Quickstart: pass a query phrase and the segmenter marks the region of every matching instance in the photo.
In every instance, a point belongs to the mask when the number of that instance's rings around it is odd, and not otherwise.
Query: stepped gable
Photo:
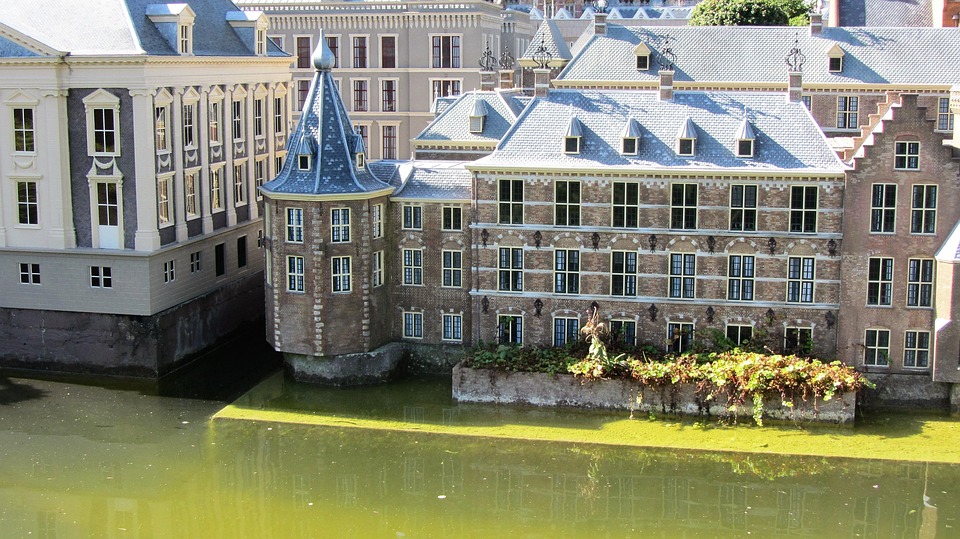
[[[547,98],[536,98],[526,109],[492,154],[467,167],[479,169],[495,168],[543,170],[597,168],[615,168],[645,170],[686,170],[728,172],[842,174],[846,168],[831,148],[822,132],[802,104],[787,102],[782,95],[766,93],[677,92],[671,101],[660,101],[656,92],[619,90],[561,90],[551,90]],[[755,138],[755,151],[751,158],[736,155],[736,139],[744,118],[744,111],[748,111]],[[693,157],[678,155],[676,146],[679,129],[689,120],[695,128],[697,141]],[[630,120],[636,120],[640,135],[636,155],[621,153],[622,135]],[[577,152],[565,152],[564,137],[568,135],[572,117],[579,121],[582,140]]]
[[[316,73],[300,119],[288,145],[288,156],[281,171],[276,178],[263,186],[262,190],[269,194],[326,195],[340,195],[374,193],[390,189],[389,185],[379,179],[357,156],[365,153],[361,137],[352,131],[352,125],[331,72],[335,61],[321,30],[319,45],[313,56]]]

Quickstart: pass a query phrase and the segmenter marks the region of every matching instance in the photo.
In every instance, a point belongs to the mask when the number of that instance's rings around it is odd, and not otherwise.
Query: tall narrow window
[[[403,229],[418,230],[422,230],[422,206],[415,206],[405,205],[403,208],[403,216],[402,225]]]
[[[403,312],[404,330],[403,336],[406,338],[410,338],[421,339],[423,336],[423,312]]]
[[[327,47],[331,50],[334,58],[334,64],[333,68],[339,68],[339,38],[336,36],[326,36]]]
[[[254,132],[255,138],[261,138],[265,135],[264,124],[264,99],[259,98],[254,100]]]
[[[34,111],[32,108],[13,108],[14,124],[14,151],[28,153],[35,151]]]
[[[385,125],[380,127],[382,128],[382,159],[397,159],[397,126],[393,125]]]
[[[432,36],[432,68],[460,68],[460,36],[442,35],[442,36]]]
[[[793,303],[812,303],[814,299],[815,269],[815,259],[812,257],[789,257],[788,264],[787,301]]]
[[[304,258],[301,256],[287,256],[287,291],[304,293]]]
[[[218,168],[210,171],[210,180],[211,198],[210,203],[212,212],[222,211],[223,207],[223,168]]]
[[[30,181],[19,181],[17,187],[18,225],[39,225],[39,208],[37,194],[37,183]]]
[[[696,260],[696,256],[692,254],[672,253],[671,258],[669,284],[669,297],[673,298],[690,299],[695,298]]]
[[[403,285],[423,285],[423,280],[422,249],[403,249]]]
[[[247,236],[244,235],[237,238],[236,244],[237,250],[237,268],[244,268],[247,264]]]
[[[444,250],[442,253],[442,287],[453,287],[458,288],[462,286],[462,251],[452,251]]]
[[[556,317],[554,320],[554,331],[553,346],[560,347],[568,343],[576,343],[579,339],[580,322],[578,318]]]
[[[636,296],[637,292],[637,252],[633,251],[614,251],[611,255],[611,295],[616,296]]]
[[[915,170],[919,169],[919,142],[901,142],[895,142],[895,155],[894,168],[898,170]]]
[[[384,285],[384,251],[378,251],[373,254],[372,263],[372,287],[378,287]]]
[[[447,231],[457,231],[462,230],[462,208],[455,206],[444,206],[442,209],[442,230]]]
[[[871,222],[870,229],[872,233],[893,233],[895,230],[896,204],[896,196],[897,186],[894,184],[873,184],[872,188],[871,207]]]
[[[94,127],[93,131],[94,141],[94,150],[96,155],[113,155],[117,154],[116,139],[116,121],[114,109],[100,108],[93,109]]]
[[[909,259],[908,264],[908,277],[907,306],[914,307],[932,307],[932,294],[934,266],[934,259]]]
[[[396,112],[397,108],[397,81],[393,79],[383,79],[381,82],[381,95],[382,99],[381,108],[382,112]]]
[[[303,208],[287,208],[286,241],[289,243],[303,243]]]
[[[364,79],[353,80],[354,92],[354,111],[361,112],[366,112],[368,109],[367,101],[368,103],[368,81]]]
[[[376,204],[371,207],[372,238],[376,239],[383,236],[383,204]]]
[[[355,36],[353,39],[353,68],[367,68],[367,37],[363,36]]]
[[[297,96],[298,110],[303,110],[307,99],[309,95],[311,80],[302,79],[297,81]]]
[[[157,182],[158,221],[159,225],[167,224],[171,222],[170,202],[170,177],[159,177],[158,175]]]
[[[507,180],[501,179],[498,184],[498,203],[499,215],[498,222],[501,224],[523,224],[523,180]]]
[[[346,293],[351,291],[351,257],[347,256],[331,257],[331,278],[332,292],[337,293]]]
[[[559,180],[555,182],[555,224],[559,226],[580,226],[580,182],[576,181],[571,181]]]
[[[101,182],[96,184],[97,202],[97,211],[99,231],[99,242],[101,248],[112,248],[119,249],[122,245],[121,232],[119,228],[119,207],[118,184],[111,182]]]
[[[245,167],[243,163],[234,165],[234,196],[235,206],[246,205],[246,176]]]
[[[728,258],[728,274],[727,299],[735,301],[752,301],[754,297],[754,280],[755,256],[739,255],[730,255]]]
[[[462,315],[456,314],[444,314],[442,320],[443,325],[442,336],[442,340],[449,341],[462,341]]]
[[[954,115],[951,113],[949,103],[949,98],[945,97],[940,97],[938,101],[937,129],[941,131],[952,131],[954,128]]]
[[[904,367],[915,368],[929,368],[930,332],[924,331],[906,331],[904,345],[904,358],[903,363]]]
[[[331,210],[331,243],[345,243],[350,241],[350,208],[335,208]]]
[[[239,100],[234,100],[232,103],[232,111],[233,137],[234,141],[242,141],[244,137],[243,132],[243,102]]]
[[[198,184],[198,173],[195,172],[191,173],[185,173],[184,178],[184,185],[185,211],[188,218],[197,217],[199,214],[199,207],[197,194]]]
[[[182,125],[183,129],[183,144],[185,148],[196,148],[196,129],[195,116],[196,104],[183,104],[183,111]]]
[[[274,133],[278,135],[283,134],[285,131],[283,97],[275,97],[273,101],[274,125]]]
[[[841,96],[837,98],[837,129],[854,129],[858,128],[858,97],[854,96]]]
[[[264,184],[266,173],[265,171],[266,167],[266,160],[258,160],[254,162],[255,196],[258,201],[262,199],[262,195],[260,188]]]
[[[668,323],[668,344],[667,351],[677,354],[681,354],[689,351],[692,345],[693,339],[694,328],[692,323]]]
[[[639,204],[639,188],[638,183],[614,182],[612,194],[612,227],[634,228],[638,226]]]
[[[225,243],[219,243],[214,246],[215,275],[218,277],[224,275],[226,270],[226,260]],[[302,274],[302,262],[301,265],[300,263]]]
[[[671,189],[671,228],[676,229],[697,229],[697,184],[672,184]]]
[[[221,144],[220,124],[221,118],[221,102],[211,102],[209,105],[209,119],[208,123],[209,131],[209,141],[211,145]]]
[[[867,305],[878,306],[890,306],[892,302],[893,268],[894,262],[893,258],[870,258],[868,268],[868,284]]]
[[[396,68],[396,36],[383,36],[380,38],[381,68],[388,69]]]
[[[914,185],[913,189],[911,217],[911,234],[934,234],[936,230],[937,192],[937,185]]]
[[[889,330],[879,329],[867,329],[865,333],[864,352],[864,364],[870,366],[888,366],[890,340]]]
[[[163,273],[164,283],[167,283],[175,281],[176,274],[175,265],[175,260],[171,260],[163,263]]]
[[[167,106],[159,106],[155,108],[155,150],[159,153],[165,152],[169,150],[167,126]]]
[[[560,249],[555,251],[554,288],[554,293],[575,294],[579,294],[579,279],[580,275],[579,250],[568,250]]]
[[[790,232],[812,233],[816,232],[818,205],[818,188],[815,186],[793,186],[791,189],[790,212]]]
[[[523,290],[523,250],[520,248],[499,248],[498,277],[498,289],[501,291],[513,291],[518,292]]]
[[[757,186],[753,185],[732,185],[730,199],[730,230],[737,231],[757,231]]]
[[[307,36],[297,36],[296,42],[297,68],[304,69],[311,67],[311,58],[312,54],[311,37]]]

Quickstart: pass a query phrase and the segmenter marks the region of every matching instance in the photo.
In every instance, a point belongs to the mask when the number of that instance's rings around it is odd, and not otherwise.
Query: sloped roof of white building
[[[415,138],[413,142],[498,142],[513,123],[529,98],[512,93],[492,91],[474,91],[459,96],[455,102],[450,105]],[[483,130],[479,132],[471,132],[469,118],[475,113],[478,103],[483,105],[484,113]]]
[[[834,0],[838,2],[839,26],[868,27],[932,27],[932,11],[931,0]]]

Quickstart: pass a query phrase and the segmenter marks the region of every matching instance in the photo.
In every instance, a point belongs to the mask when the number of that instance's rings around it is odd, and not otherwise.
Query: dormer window
[[[299,170],[304,171],[309,171],[311,168],[311,155],[307,154],[300,154],[298,157],[298,166]]]
[[[180,55],[193,55],[193,31],[196,14],[187,3],[172,3],[170,4],[151,4],[146,7],[146,15],[155,26],[168,45]]]
[[[225,16],[227,22],[231,26],[250,52],[259,56],[263,56],[267,54],[267,39],[266,32],[269,26],[266,16],[260,11],[228,11]]]
[[[843,58],[845,53],[841,47],[835,44],[827,53],[828,57],[828,71],[832,73],[840,73],[843,69]]]
[[[650,66],[651,50],[644,43],[640,43],[635,49],[634,52],[636,56],[636,67],[638,71],[644,71],[649,70]]]
[[[356,154],[356,164],[358,169],[363,170],[365,167],[365,154],[362,152],[360,152]]]
[[[579,154],[581,150],[582,130],[582,125],[577,117],[572,117],[564,138],[564,153],[569,154]]]
[[[739,157],[754,157],[754,144],[756,136],[753,128],[750,122],[746,118],[741,122],[736,135],[736,155]]]
[[[485,102],[479,99],[475,98],[472,112],[469,118],[469,131],[472,133],[482,133],[484,126],[484,121],[488,112],[487,107]]]
[[[678,140],[677,153],[681,156],[693,156],[695,151],[695,139],[691,138],[683,138]]]
[[[677,135],[677,142],[676,151],[679,156],[693,156],[695,153],[696,133],[696,129],[695,125],[691,119],[687,118]]]
[[[737,157],[753,157],[754,153],[754,140],[750,139],[739,139],[737,142]]]
[[[627,123],[621,138],[621,154],[626,155],[637,155],[638,151],[640,133],[639,129],[639,125],[636,120],[631,118]]]
[[[470,116],[469,121],[469,129],[470,133],[482,133],[484,124],[484,116]]]
[[[621,153],[624,155],[636,155],[637,153],[638,142],[636,138],[628,137],[622,138],[622,146]]]
[[[188,55],[192,54],[192,25],[182,24],[179,27],[179,53],[182,55]]]
[[[266,55],[267,41],[266,28],[258,28],[256,32],[256,54],[260,56]]]

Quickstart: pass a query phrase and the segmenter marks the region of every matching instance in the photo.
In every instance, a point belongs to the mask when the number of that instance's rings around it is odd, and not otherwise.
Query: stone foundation
[[[453,399],[459,402],[526,404],[541,406],[567,406],[629,410],[644,413],[659,413],[683,415],[736,416],[749,420],[752,416],[752,402],[739,406],[735,412],[729,410],[724,400],[704,402],[697,397],[693,387],[688,385],[664,389],[644,388],[634,380],[586,380],[569,375],[553,375],[538,373],[525,373],[466,368],[458,365],[453,370]],[[764,407],[764,418],[795,421],[815,421],[852,424],[854,420],[856,393],[847,393],[829,401],[813,403],[796,402],[793,408],[782,406],[779,398],[766,401]]]
[[[866,374],[867,378],[876,385],[876,389],[863,389],[861,403],[865,408],[878,407],[924,408],[945,410],[950,404],[951,384],[931,381],[929,372],[915,375],[907,374],[887,374],[871,372]]]
[[[449,374],[451,370],[463,357],[464,351],[461,346],[420,344],[405,342],[391,342],[371,352],[320,357],[300,354],[284,353],[285,368],[290,376],[297,381],[339,386],[357,385],[384,382],[389,380],[401,372],[417,374]]]

